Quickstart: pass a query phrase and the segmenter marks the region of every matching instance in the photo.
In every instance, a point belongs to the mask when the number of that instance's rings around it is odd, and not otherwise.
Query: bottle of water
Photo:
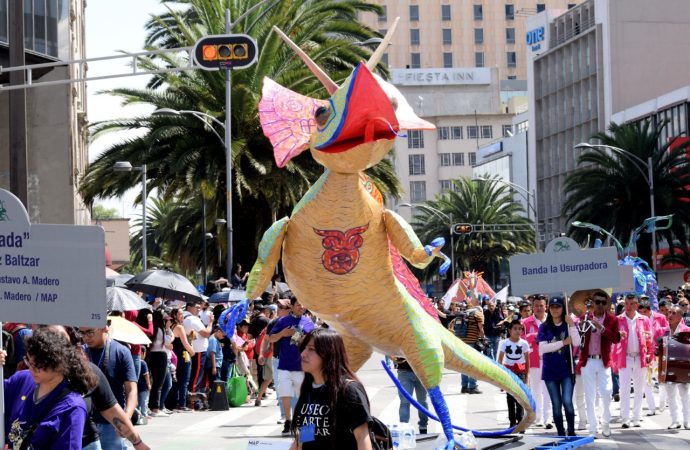
[[[394,449],[399,449],[401,448],[400,435],[400,429],[398,424],[394,422],[390,428],[392,439],[392,444]]]
[[[411,449],[416,448],[416,434],[415,429],[412,425],[408,423],[400,424],[401,436],[401,449]]]

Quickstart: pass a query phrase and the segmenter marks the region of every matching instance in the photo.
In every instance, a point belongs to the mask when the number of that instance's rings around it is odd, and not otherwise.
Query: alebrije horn
[[[396,17],[386,34],[382,41],[367,62],[366,66],[370,71],[374,71],[375,67],[377,66],[384,54],[387,50],[400,18]]]
[[[329,94],[333,94],[338,88],[338,86],[308,55],[277,27],[273,25],[273,30],[290,46],[323,85],[325,87]]]

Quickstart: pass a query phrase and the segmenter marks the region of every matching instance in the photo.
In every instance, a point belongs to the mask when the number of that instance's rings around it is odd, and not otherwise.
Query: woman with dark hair
[[[300,345],[301,355],[301,365],[305,375],[298,400],[294,410],[291,431],[295,438],[290,450],[328,449],[349,450],[372,450],[372,445],[369,433],[369,423],[372,419],[369,410],[369,401],[363,386],[350,367],[343,340],[334,330],[321,328],[314,330],[305,336]]]
[[[177,384],[172,393],[176,396],[175,410],[183,412],[188,412],[192,410],[186,406],[187,400],[187,389],[191,373],[191,359],[195,354],[186,334],[183,324],[184,317],[181,309],[175,308],[171,310],[173,339],[172,343],[174,352],[177,358],[177,367],[176,372]]]
[[[539,352],[542,357],[542,379],[545,383],[551,400],[554,422],[559,436],[575,436],[575,413],[572,399],[575,379],[573,356],[573,346],[580,346],[580,335],[569,314],[565,314],[565,301],[563,297],[554,296],[549,301],[548,313],[544,322],[540,325],[537,337],[539,345]],[[567,435],[563,423],[563,408],[565,412],[567,425]]]
[[[169,327],[166,329],[164,314],[160,309],[153,312],[152,320],[153,326],[153,337],[151,346],[148,355],[148,362],[149,368],[152,378],[152,387],[150,393],[149,406],[152,417],[168,417],[169,415],[162,410],[164,405],[164,400],[161,395],[164,383],[168,374],[168,356],[167,351],[172,349],[173,334]]]
[[[122,314],[127,320],[133,323],[145,333],[149,338],[153,338],[153,331],[152,314],[150,309],[145,308],[137,311],[126,311]],[[141,345],[137,344],[128,344],[131,352],[135,370],[135,374],[138,380],[141,370]]]
[[[39,328],[25,341],[26,353],[24,360],[28,370],[20,371],[4,382],[5,394],[5,415],[6,439],[12,449],[35,449],[76,450],[82,448],[82,436],[87,416],[86,406],[81,396],[96,387],[97,379],[85,358],[80,356],[63,335],[47,328]]]
[[[249,271],[242,274],[242,266],[238,263],[233,266],[233,270],[231,276],[230,284],[232,289],[242,289],[249,275]]]

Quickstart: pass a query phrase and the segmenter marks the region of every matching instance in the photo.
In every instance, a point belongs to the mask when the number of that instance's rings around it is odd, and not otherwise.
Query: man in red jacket
[[[611,298],[604,290],[597,291],[592,295],[593,309],[592,313],[588,313],[580,320],[587,320],[591,326],[586,326],[587,330],[581,345],[578,364],[585,389],[585,396],[590,436],[596,436],[597,432],[596,397],[599,391],[603,410],[601,415],[602,433],[605,438],[610,436],[610,423],[611,415],[610,406],[612,394],[611,355],[611,345],[620,342],[621,337],[616,316],[610,313]]]

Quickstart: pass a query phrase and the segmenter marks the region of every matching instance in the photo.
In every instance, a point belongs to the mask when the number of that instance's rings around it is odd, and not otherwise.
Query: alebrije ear
[[[284,40],[303,61],[306,65],[322,84],[325,87],[329,94],[333,94],[338,89],[338,85],[333,81],[330,78],[315,62],[284,33],[277,27],[273,25],[273,29],[279,37]]]

